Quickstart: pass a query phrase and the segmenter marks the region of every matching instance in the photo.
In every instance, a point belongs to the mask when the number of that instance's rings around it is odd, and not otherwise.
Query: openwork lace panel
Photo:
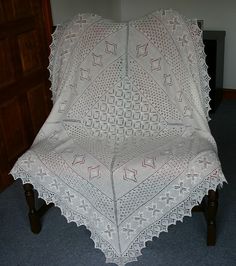
[[[169,10],[155,12],[136,20],[125,23],[116,23],[92,14],[80,14],[63,26],[59,26],[53,36],[49,66],[54,106],[49,116],[36,138],[32,146],[17,162],[11,172],[14,178],[21,178],[24,183],[31,182],[46,202],[54,202],[69,222],[74,222],[78,225],[85,225],[90,231],[96,247],[104,252],[107,262],[113,262],[120,265],[136,260],[146,241],[166,230],[168,226],[182,220],[184,216],[190,216],[192,207],[199,203],[209,189],[215,189],[225,181],[219,161],[215,142],[208,127],[209,91],[207,69],[200,30],[196,22],[182,18],[177,12]]]

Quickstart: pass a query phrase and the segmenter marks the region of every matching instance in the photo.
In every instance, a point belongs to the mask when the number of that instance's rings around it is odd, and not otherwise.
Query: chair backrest
[[[205,58],[201,36],[201,31],[198,27],[197,22],[183,19],[177,12],[170,10],[168,11],[157,11],[134,21],[119,23],[90,14],[80,14],[71,21],[56,30],[52,46],[51,61],[49,68],[51,72],[53,98],[58,107],[59,113],[63,113],[64,125],[69,135],[81,141],[88,132],[91,137],[105,139],[122,143],[126,137],[165,137],[175,135],[181,135],[190,128],[200,130],[209,131],[206,119],[209,107],[208,84],[209,79],[206,71]]]

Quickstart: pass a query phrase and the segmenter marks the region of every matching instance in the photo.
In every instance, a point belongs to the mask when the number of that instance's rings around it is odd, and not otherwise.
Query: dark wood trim
[[[228,89],[224,88],[223,91],[223,99],[236,99],[236,89]]]

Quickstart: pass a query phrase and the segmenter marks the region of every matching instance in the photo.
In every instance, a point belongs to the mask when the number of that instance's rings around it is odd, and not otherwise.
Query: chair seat
[[[91,232],[96,247],[101,248],[108,258],[114,261],[120,247],[125,259],[133,259],[137,256],[147,240],[151,240],[153,236],[158,236],[160,232],[167,231],[168,226],[182,220],[184,216],[190,216],[192,207],[200,203],[204,195],[211,189],[215,190],[224,179],[214,146],[208,141],[194,133],[187,137],[166,138],[161,140],[131,138],[112,149],[108,142],[107,146],[110,150],[109,161],[103,160],[99,155],[105,153],[97,151],[96,157],[70,142],[69,139],[58,146],[53,138],[45,140],[43,139],[29,151],[22,156],[11,173],[15,176],[22,179],[24,183],[30,182],[37,189],[39,194],[47,203],[52,202],[59,207],[69,222],[73,221],[78,225],[86,225]],[[93,141],[99,144],[94,149],[98,150],[102,140]],[[60,138],[60,134],[56,137]]]

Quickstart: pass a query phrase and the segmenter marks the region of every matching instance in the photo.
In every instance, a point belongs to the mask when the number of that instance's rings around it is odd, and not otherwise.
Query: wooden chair
[[[197,206],[192,209],[193,212],[203,212],[206,219],[207,227],[207,246],[214,246],[216,243],[216,217],[218,205],[218,190],[214,191],[209,189],[208,196],[204,197],[201,203]],[[55,205],[52,203],[48,204],[44,203],[38,210],[36,210],[35,203],[35,195],[33,186],[29,183],[24,184],[25,195],[29,210],[28,214],[31,228],[31,231],[37,235],[41,230],[41,224],[40,219],[45,213],[49,209]]]

